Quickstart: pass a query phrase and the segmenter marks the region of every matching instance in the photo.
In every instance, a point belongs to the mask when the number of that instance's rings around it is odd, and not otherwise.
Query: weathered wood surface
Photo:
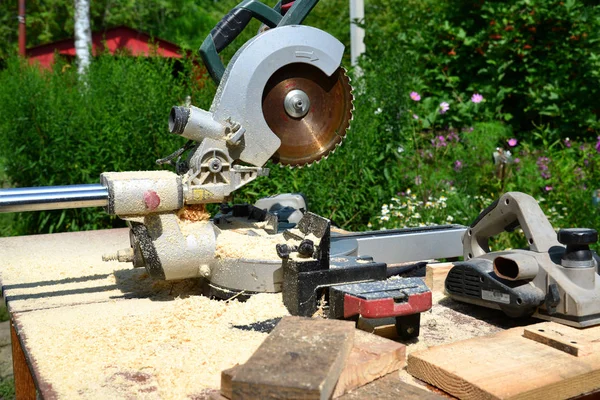
[[[441,400],[445,398],[436,394],[407,383],[401,382],[398,378],[397,372],[385,376],[348,393],[338,398],[338,400],[362,400],[366,399],[389,400]]]
[[[479,399],[483,398],[506,399],[563,399],[600,389],[600,350],[586,355],[574,356],[554,347],[528,338],[524,336],[524,328],[520,327],[491,335],[435,347],[409,355],[407,369],[410,374],[447,392],[462,399]],[[594,327],[581,330],[574,328],[559,326],[555,323],[542,323],[528,327],[529,330],[555,328],[563,332],[570,332],[593,343],[600,341],[600,327]]]
[[[405,350],[405,345],[371,334],[356,330],[353,346],[336,385],[333,396],[335,398],[393,372],[397,371],[405,366],[406,361]],[[221,372],[221,395],[227,398],[232,399],[232,379],[241,366],[237,365]]]
[[[232,399],[298,398],[309,399],[330,399],[353,344],[355,328],[354,322],[296,317],[284,317],[263,343],[244,365],[240,366],[232,378]]]

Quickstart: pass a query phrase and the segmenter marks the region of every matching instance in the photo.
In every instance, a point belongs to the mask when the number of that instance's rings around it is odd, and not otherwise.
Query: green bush
[[[141,58],[101,56],[93,61],[84,84],[70,65],[58,63],[52,71],[44,71],[15,59],[9,61],[6,69],[0,72],[0,114],[7,117],[0,119],[0,155],[6,176],[12,186],[19,187],[98,183],[100,174],[105,171],[157,169],[155,160],[169,154],[181,146],[183,139],[168,134],[167,121],[170,108],[176,104],[182,104],[187,96],[192,96],[193,103],[208,106],[212,97],[211,88],[196,89],[195,78],[190,78],[190,63],[179,63],[159,58]],[[13,234],[18,234],[91,229],[123,225],[121,221],[107,215],[99,209],[82,209],[16,214],[13,223]]]
[[[482,106],[488,114],[509,122],[519,137],[526,137],[525,133],[539,128],[548,130],[553,137],[582,138],[599,129],[597,98],[600,94],[600,5],[583,0],[520,0],[498,1],[460,0],[438,2],[430,1],[395,2],[388,0],[373,0],[374,11],[387,8],[390,15],[402,16],[399,22],[386,24],[387,35],[397,40],[399,49],[416,62],[412,79],[413,90],[449,102],[451,106],[468,102],[473,93],[481,93],[486,100]],[[456,127],[469,126],[461,114],[445,117],[445,124]]]
[[[371,225],[378,228],[391,228],[454,223],[469,225],[481,211],[507,191],[520,191],[531,195],[536,199],[555,228],[579,227],[600,228],[600,215],[598,208],[598,183],[600,179],[600,142],[595,145],[567,140],[550,142],[542,135],[537,139],[543,143],[543,147],[533,146],[531,142],[520,142],[511,137],[513,132],[505,126],[495,123],[483,123],[462,131],[416,132],[417,145],[402,151],[403,160],[398,165],[413,165],[413,169],[405,170],[401,190],[384,203]],[[520,247],[525,245],[523,238],[517,235],[505,235],[496,243],[497,248]]]

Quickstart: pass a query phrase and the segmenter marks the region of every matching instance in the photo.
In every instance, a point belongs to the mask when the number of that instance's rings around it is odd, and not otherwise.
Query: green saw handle
[[[200,47],[199,53],[210,75],[218,86],[225,71],[225,67],[218,54],[232,42],[245,28],[253,17],[257,19],[270,28],[275,28],[279,26],[301,24],[319,0],[296,0],[284,16],[281,15],[281,0],[276,6],[271,8],[257,0],[244,0],[233,9],[213,28]]]

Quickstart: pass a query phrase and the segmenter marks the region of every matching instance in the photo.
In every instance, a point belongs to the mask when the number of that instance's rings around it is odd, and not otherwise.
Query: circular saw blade
[[[275,162],[293,167],[307,165],[317,162],[330,153],[342,142],[352,118],[353,104],[352,88],[343,68],[339,68],[329,77],[316,67],[301,63],[294,63],[283,67],[273,74],[267,83],[262,96],[262,108],[264,117],[269,127],[281,140],[281,145],[271,159]],[[304,91],[311,105],[304,116],[292,117],[285,109],[285,97],[294,90]]]

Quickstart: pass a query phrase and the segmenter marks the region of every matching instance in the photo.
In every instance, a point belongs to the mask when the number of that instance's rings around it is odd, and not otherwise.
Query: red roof
[[[111,54],[120,49],[125,49],[130,54],[134,56],[151,56],[156,55],[169,58],[181,58],[185,52],[177,45],[162,39],[154,37],[140,31],[124,26],[120,26],[100,32],[92,33],[92,54],[96,54],[100,51],[104,51],[108,50]],[[37,46],[26,50],[26,54],[31,63],[39,62],[42,67],[48,68],[53,64],[56,53],[67,56],[75,56],[74,38],[70,38]]]

